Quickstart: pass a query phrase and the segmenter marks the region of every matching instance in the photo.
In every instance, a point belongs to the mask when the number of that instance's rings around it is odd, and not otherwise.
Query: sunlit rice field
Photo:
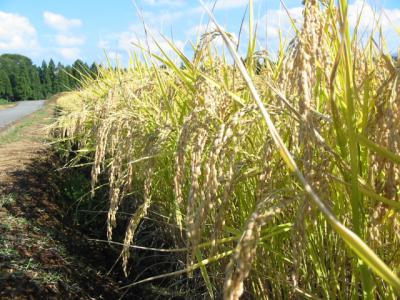
[[[166,251],[178,262],[176,272],[161,272],[136,280],[133,285],[144,284],[164,278],[200,278],[195,284],[170,287],[182,290],[196,289],[198,298],[253,299],[395,299],[400,295],[400,103],[399,64],[384,47],[384,37],[379,35],[379,22],[368,38],[349,26],[346,0],[340,2],[307,0],[304,9],[302,26],[294,29],[296,35],[287,47],[282,44],[276,57],[258,49],[251,0],[249,4],[249,39],[247,55],[239,57],[230,35],[215,26],[216,31],[204,34],[194,46],[194,57],[188,57],[169,41],[170,48],[149,53],[145,47],[133,55],[129,68],[101,67],[98,79],[87,77],[81,90],[66,95],[58,102],[62,113],[52,128],[60,147],[70,153],[70,166],[91,162],[92,195],[105,177],[108,189],[107,237],[111,241],[119,219],[119,208],[128,202],[132,208],[130,220],[126,224],[125,238],[121,241],[121,266],[127,274],[134,246],[148,246],[135,238],[145,216],[156,221],[169,246],[146,251]],[[217,38],[223,38],[226,51],[222,53],[213,42]]]

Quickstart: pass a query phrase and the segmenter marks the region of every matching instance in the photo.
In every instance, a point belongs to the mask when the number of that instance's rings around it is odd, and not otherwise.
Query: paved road
[[[39,100],[35,101],[19,101],[15,107],[3,110],[0,110],[0,129],[34,112],[39,109],[43,106],[45,101],[43,100]]]

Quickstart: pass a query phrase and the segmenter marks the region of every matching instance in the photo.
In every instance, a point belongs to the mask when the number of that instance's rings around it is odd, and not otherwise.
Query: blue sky
[[[56,0],[0,0],[0,53],[18,53],[30,56],[37,65],[44,59],[53,58],[64,63],[72,63],[75,59],[80,58],[88,62],[96,61],[100,62],[104,61],[104,49],[113,60],[117,56],[122,62],[127,60],[127,53],[133,49],[132,43],[145,43],[143,27],[137,12],[140,11],[144,18],[149,31],[160,43],[162,47],[167,47],[166,42],[160,37],[160,33],[173,38],[177,45],[188,53],[190,48],[188,41],[194,41],[198,35],[204,31],[207,20],[198,1],[172,0],[70,0],[66,1]],[[259,29],[260,33],[259,47],[276,48],[279,28],[288,34],[289,23],[285,13],[280,7],[279,0],[255,0],[256,16],[260,22]],[[384,12],[382,19],[382,25],[387,38],[390,51],[396,52],[400,44],[400,34],[395,31],[396,26],[400,30],[400,0],[370,0],[363,26],[367,29],[373,27],[372,7]],[[237,34],[248,0],[219,0],[216,9],[216,17],[226,30]],[[286,5],[294,18],[301,23],[301,0],[285,0]],[[351,1],[350,15],[354,21],[357,13],[362,5],[362,0]],[[156,49],[155,44],[150,42],[150,47]]]

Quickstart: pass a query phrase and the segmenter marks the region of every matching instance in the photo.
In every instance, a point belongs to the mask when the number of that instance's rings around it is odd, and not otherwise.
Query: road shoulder
[[[117,299],[118,285],[104,274],[109,270],[98,267],[104,264],[104,255],[95,247],[65,219],[65,209],[62,205],[62,194],[59,187],[63,179],[61,174],[56,171],[59,167],[57,159],[46,142],[46,127],[51,122],[54,111],[54,100],[39,111],[17,123],[0,134],[0,299]]]
[[[8,103],[6,104],[0,104],[0,111],[7,109],[12,108],[16,106],[16,103]]]

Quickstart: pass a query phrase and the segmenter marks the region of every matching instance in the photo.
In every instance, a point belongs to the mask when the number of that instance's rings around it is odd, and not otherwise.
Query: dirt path
[[[62,178],[59,172],[54,171],[58,168],[57,160],[44,142],[45,133],[44,129],[52,114],[52,104],[43,109],[0,134],[0,299],[119,299],[122,294],[118,290],[117,281],[105,275],[114,259],[106,248],[102,248],[89,242],[85,235],[76,230],[66,217],[59,188]]]

